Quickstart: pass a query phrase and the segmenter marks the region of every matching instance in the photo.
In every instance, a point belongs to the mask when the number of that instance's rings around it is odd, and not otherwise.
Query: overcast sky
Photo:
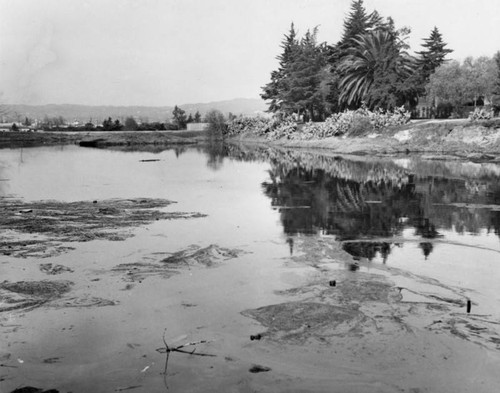
[[[268,82],[270,73],[276,67],[280,41],[293,21],[301,34],[319,24],[319,40],[336,43],[341,35],[343,21],[350,8],[351,0],[0,0],[0,102],[33,104],[64,103],[99,105],[150,105],[157,106],[214,101],[239,97],[258,98],[261,86]],[[364,0],[367,11],[378,10],[381,15],[393,17],[397,27],[407,26],[412,28],[410,43],[412,50],[417,51],[434,26],[438,27],[449,47],[455,51],[449,57],[459,59],[469,56],[491,56],[500,49],[500,0]]]

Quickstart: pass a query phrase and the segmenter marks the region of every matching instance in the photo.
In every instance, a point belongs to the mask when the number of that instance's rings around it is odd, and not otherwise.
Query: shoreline
[[[281,148],[308,149],[338,154],[384,156],[417,154],[430,159],[467,159],[480,162],[500,162],[500,117],[489,121],[473,122],[466,119],[413,121],[403,126],[392,127],[375,132],[370,130],[359,136],[332,137],[321,139],[281,139],[271,140],[262,135],[247,133],[229,138],[225,141],[230,144],[263,145]],[[97,140],[96,147],[126,146],[168,146],[204,144],[207,136],[206,132],[169,131],[135,132],[120,131],[98,132],[22,132],[2,131],[0,135],[0,148],[30,147],[34,146],[87,143]]]
[[[230,139],[229,141],[244,144],[264,144],[272,146],[288,148],[313,149],[331,153],[342,154],[384,156],[418,154],[430,159],[468,159],[476,161],[500,162],[500,119],[496,119],[491,126],[485,122],[471,122],[463,118],[462,120],[435,120],[410,123],[404,126],[394,127],[375,132],[367,132],[361,136],[351,137],[347,136],[308,140],[290,140],[284,139],[268,140],[264,137],[258,137],[250,135],[242,135]]]

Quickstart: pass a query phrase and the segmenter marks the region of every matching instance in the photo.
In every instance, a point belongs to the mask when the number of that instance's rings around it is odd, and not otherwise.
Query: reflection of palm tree
[[[336,185],[337,197],[335,205],[337,206],[339,210],[344,212],[351,211],[362,211],[366,205],[363,197],[360,191],[355,189],[354,185],[347,183],[341,187],[338,182]],[[359,189],[363,186],[359,185]]]
[[[362,242],[356,241],[354,242],[346,242],[342,245],[343,249],[351,255],[355,257],[366,258],[371,261],[377,256],[379,252],[384,264],[386,263],[387,259],[391,252],[391,243],[385,242]]]

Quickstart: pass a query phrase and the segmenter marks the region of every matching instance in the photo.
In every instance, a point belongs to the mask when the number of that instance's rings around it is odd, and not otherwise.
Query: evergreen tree
[[[194,116],[194,123],[201,123],[201,113],[200,115],[199,111],[196,111],[195,115]]]
[[[281,95],[283,91],[287,91],[290,86],[290,81],[286,79],[290,76],[287,73],[296,53],[299,43],[297,39],[294,25],[292,22],[288,35],[285,35],[284,39],[281,44],[282,52],[277,58],[279,62],[279,69],[271,72],[271,81],[262,88],[263,92],[261,95],[262,99],[269,101],[269,112],[275,112],[282,109],[282,99]]]
[[[323,118],[325,113],[324,103],[325,96],[321,87],[322,80],[324,76],[323,70],[326,65],[325,46],[317,44],[317,27],[312,32],[308,30],[297,47],[292,60],[286,67],[287,75],[288,89],[280,94],[284,110],[289,113],[304,114],[307,119],[314,120],[319,120]]]
[[[112,130],[113,126],[113,122],[111,118],[112,117],[108,117],[108,119],[105,119],[102,124],[103,130],[109,131],[107,130]]]
[[[132,117],[128,117],[125,119],[124,126],[124,130],[130,131],[134,131],[138,130],[139,126],[136,120]]]
[[[118,119],[114,121],[113,121],[111,117],[108,117],[108,119],[105,119],[102,124],[102,126],[103,130],[108,131],[119,131],[123,129],[123,126]]]
[[[303,38],[298,40],[293,24],[282,42],[281,47],[283,51],[277,58],[279,62],[279,69],[271,73],[271,82],[263,87],[262,98],[269,101],[269,112],[278,112],[302,114],[311,119],[318,119],[324,117],[325,111],[325,97],[327,93],[323,82],[328,75],[325,71],[328,50],[325,44],[317,45],[317,28],[307,32]]]
[[[376,10],[369,14],[368,15],[363,4],[363,0],[353,0],[351,6],[351,10],[348,16],[344,21],[343,27],[344,29],[342,37],[339,43],[339,49],[342,51],[347,50],[352,43],[352,40],[357,38],[360,35],[367,33],[367,32],[383,25],[383,19]]]
[[[446,55],[453,52],[453,50],[445,48],[447,44],[443,42],[442,36],[437,27],[434,27],[428,39],[424,39],[422,46],[424,50],[416,53],[419,55],[418,63],[420,75],[422,79],[422,82],[427,83],[431,74],[442,64],[444,63]]]
[[[113,124],[113,131],[119,131],[123,129],[123,125],[120,122],[120,120],[116,119],[114,123]]]

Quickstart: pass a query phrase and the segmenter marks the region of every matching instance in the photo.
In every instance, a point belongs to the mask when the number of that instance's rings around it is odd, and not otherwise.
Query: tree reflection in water
[[[385,261],[390,252],[390,242],[375,241],[378,238],[393,238],[402,235],[404,230],[413,229],[414,235],[422,239],[420,246],[426,259],[434,249],[431,240],[441,236],[440,230],[477,234],[481,231],[493,232],[500,236],[500,209],[482,208],[478,205],[494,205],[500,203],[500,166],[493,164],[475,164],[463,162],[430,161],[405,159],[347,158],[327,156],[297,150],[293,151],[267,148],[247,148],[239,146],[228,146],[222,151],[218,151],[217,157],[226,156],[239,160],[256,160],[270,162],[269,179],[262,183],[263,193],[270,198],[271,206],[279,211],[285,234],[289,236],[297,234],[321,234],[333,235],[339,240],[346,241],[375,239],[371,242],[345,243],[345,247],[354,255],[373,259],[378,252]],[[474,203],[476,208],[457,205]]]
[[[385,263],[391,251],[391,243],[385,242],[345,242],[343,245],[344,250],[350,254],[356,257],[362,257],[367,259],[371,261],[378,256],[376,255],[379,254],[383,261]]]
[[[419,247],[422,249],[424,256],[426,260],[433,250],[433,244],[430,242],[421,242],[420,244],[419,242]]]

